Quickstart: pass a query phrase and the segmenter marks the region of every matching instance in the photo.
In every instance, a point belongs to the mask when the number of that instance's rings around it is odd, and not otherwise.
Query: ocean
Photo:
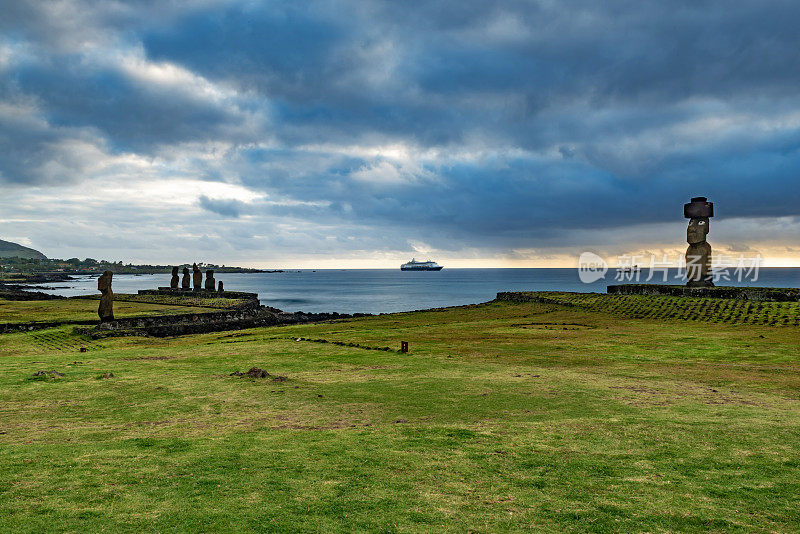
[[[446,269],[436,272],[405,272],[398,269],[348,270],[323,269],[315,270],[289,270],[277,273],[215,273],[215,279],[223,281],[226,290],[258,293],[261,303],[290,312],[388,313],[486,302],[493,299],[499,291],[540,291],[605,292],[608,284],[637,282],[634,274],[623,280],[615,280],[615,270],[609,271],[605,278],[589,284],[580,282],[577,269]],[[723,281],[716,285],[784,287],[800,287],[800,268],[760,268],[757,280]],[[119,293],[134,293],[138,290],[169,286],[170,274],[152,275],[114,275],[113,290]],[[45,292],[69,296],[97,293],[95,277],[81,276],[72,281],[49,284]],[[663,273],[658,273],[648,283],[683,283],[674,271],[670,271],[666,282],[662,281]],[[641,269],[638,282],[645,282],[650,273],[648,269]]]

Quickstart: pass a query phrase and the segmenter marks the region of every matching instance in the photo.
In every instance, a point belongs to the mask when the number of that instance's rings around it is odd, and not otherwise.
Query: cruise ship
[[[440,271],[443,267],[432,261],[419,262],[412,258],[413,259],[409,262],[401,265],[401,270],[406,271]]]

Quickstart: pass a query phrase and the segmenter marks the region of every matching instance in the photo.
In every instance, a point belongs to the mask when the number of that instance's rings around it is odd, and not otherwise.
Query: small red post
[[[407,353],[409,349],[409,345],[407,341],[401,341],[401,345],[400,352],[403,353]]]

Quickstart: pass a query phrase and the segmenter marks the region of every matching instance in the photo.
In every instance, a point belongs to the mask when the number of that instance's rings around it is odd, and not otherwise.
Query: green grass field
[[[286,531],[475,532],[518,531],[565,532],[798,532],[800,521],[800,327],[625,317],[615,312],[557,304],[497,302],[474,307],[381,316],[330,323],[226,332],[169,339],[111,338],[89,342],[72,334],[70,327],[0,336],[0,529],[11,532],[82,531],[133,532]],[[256,365],[286,381],[229,377]],[[367,348],[398,347],[402,339],[411,342],[409,355]],[[64,378],[30,379],[39,370],[59,370]]]
[[[72,299],[35,301],[11,301],[0,299],[0,323],[12,324],[34,322],[87,321],[98,320],[97,309],[99,300],[70,298]],[[153,315],[166,315],[186,313],[213,312],[217,311],[215,307],[191,306],[142,301],[127,301],[123,298],[115,301],[114,306],[114,313],[117,318]],[[216,300],[229,300],[227,299],[212,299]]]

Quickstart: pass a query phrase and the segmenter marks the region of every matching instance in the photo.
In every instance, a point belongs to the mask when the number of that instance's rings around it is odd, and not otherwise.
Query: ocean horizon
[[[446,268],[441,271],[401,271],[397,269],[286,269],[281,272],[257,273],[215,273],[215,279],[223,281],[226,290],[258,293],[262,304],[288,311],[356,313],[388,313],[482,303],[494,299],[499,291],[560,291],[605,293],[608,285],[627,283],[683,284],[677,269],[668,270],[666,276],[660,271],[651,274],[649,269],[641,269],[636,280],[636,273],[618,273],[612,267],[604,278],[590,283],[582,283],[575,268]],[[760,268],[757,278],[719,280],[717,285],[778,287],[800,287],[800,268],[791,267]],[[113,290],[118,293],[134,293],[139,290],[169,285],[170,274],[138,275],[118,275],[113,278]],[[41,291],[66,296],[97,294],[96,276],[76,276],[74,280],[43,285]]]

